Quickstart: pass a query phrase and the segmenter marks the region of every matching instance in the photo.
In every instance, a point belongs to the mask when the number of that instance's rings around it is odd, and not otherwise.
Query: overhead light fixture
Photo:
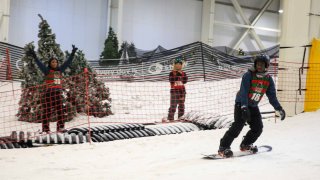
[[[281,9],[277,12],[282,13],[283,13],[283,10]]]

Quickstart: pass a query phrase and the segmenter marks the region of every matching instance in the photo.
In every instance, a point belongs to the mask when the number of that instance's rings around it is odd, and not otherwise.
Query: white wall
[[[76,44],[79,48],[84,50],[88,59],[98,59],[104,45],[104,41],[106,37],[108,18],[116,25],[117,15],[117,7],[111,7],[112,15],[108,17],[108,0],[31,0],[11,0],[9,34],[9,43],[22,46],[32,41],[37,42],[38,25],[41,19],[36,15],[39,13],[48,21],[57,38],[57,43],[61,44],[62,49],[66,50],[71,48],[71,44]],[[173,48],[190,43],[201,40],[202,14],[202,9],[203,1],[197,0],[128,0],[123,1],[122,28],[121,36],[123,41],[127,41],[135,43],[136,47],[142,49],[152,49],[159,45],[168,49]],[[214,46],[232,46],[235,42],[243,29],[226,26],[215,25],[213,34]],[[239,18],[237,18],[233,7],[220,4],[216,4],[214,18],[219,21],[239,23]],[[266,12],[258,22],[256,26],[278,29],[278,14]],[[278,43],[278,33],[259,30],[256,32],[261,38],[265,47],[270,47]],[[241,47],[245,50],[253,50],[257,49],[256,43],[252,39],[247,37]],[[261,7],[265,1],[245,0],[239,0],[240,4],[253,7]],[[252,18],[258,11],[255,10],[245,9],[245,14]],[[278,8],[279,0],[274,0],[272,9]],[[230,3],[230,0],[223,1]],[[117,33],[117,27],[114,28]]]
[[[318,0],[311,0],[310,14],[311,13],[316,14],[318,15],[312,15],[310,16],[309,29],[309,37],[310,41],[314,38],[320,38],[320,5],[320,1]]]
[[[213,46],[226,46],[231,47],[238,41],[239,37],[247,29],[245,28],[226,26],[215,24],[214,27],[214,41]],[[232,6],[216,3],[215,10],[215,20],[223,22],[239,24],[243,24],[243,22],[239,15],[238,17],[235,10]],[[279,29],[279,14],[270,12],[265,12],[258,21],[256,25],[258,27],[263,27],[275,29]],[[260,30],[256,30],[256,32],[260,38],[263,45],[267,48],[275,45],[279,43],[279,33],[275,32]],[[242,49],[251,51],[256,50],[260,50],[257,44],[253,38],[248,34],[240,46]],[[252,1],[238,0],[239,4],[243,6],[256,7],[261,8],[266,1]],[[252,21],[258,12],[257,10],[242,8],[247,18]],[[279,0],[274,0],[268,9],[278,10],[279,5]],[[224,2],[230,3],[230,1],[226,1]]]
[[[84,50],[87,59],[97,59],[102,51],[108,27],[107,26],[107,8],[108,0],[92,0],[90,1],[84,0],[11,0],[9,31],[9,42],[15,45],[22,46],[32,41],[38,42],[37,34],[38,34],[40,19],[37,15],[39,13],[47,20],[53,31],[56,35],[56,42],[61,45],[62,50],[71,50],[71,44],[75,44],[79,49]]]
[[[135,43],[136,47],[142,49],[152,49],[160,45],[168,49],[173,48],[200,40],[201,38],[201,27],[202,5],[202,1],[194,0],[131,0],[127,1],[124,1],[123,5],[122,28],[122,40]]]
[[[1,0],[0,3],[0,41],[4,42],[8,42],[8,29],[9,23],[10,11],[9,13],[10,7],[10,0]]]

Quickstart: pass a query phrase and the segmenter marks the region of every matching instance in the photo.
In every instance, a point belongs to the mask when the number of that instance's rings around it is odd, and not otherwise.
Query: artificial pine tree
[[[134,43],[131,42],[129,46],[128,51],[129,57],[136,57],[137,56],[136,49]]]
[[[120,56],[122,56],[123,51],[124,53],[125,48],[128,54],[129,58],[134,57],[136,57],[137,53],[136,54],[136,49],[134,43],[131,42],[130,44],[126,41],[124,41],[121,45],[119,52]]]
[[[63,101],[66,117],[65,121],[71,121],[78,111],[78,113],[83,112],[100,117],[112,114],[110,107],[110,102],[111,102],[109,90],[103,83],[97,80],[96,75],[92,71],[85,58],[83,52],[79,50],[76,54],[69,68],[64,72],[63,76],[65,77],[63,87],[65,88]],[[44,75],[40,71],[33,58],[27,52],[34,48],[33,42],[26,45],[24,49],[26,52],[22,59],[24,65],[20,74],[20,78],[24,80],[21,85],[22,87],[22,92],[19,104],[19,109],[17,115],[20,121],[36,122],[40,121],[43,110],[41,107],[41,102],[44,102],[43,98],[43,94],[46,90],[44,86],[40,85],[44,83]],[[55,57],[60,65],[64,63],[65,58],[64,53],[60,50],[60,45],[55,42],[55,34],[53,34],[48,23],[39,15],[41,19],[38,36],[39,38],[37,56],[42,63],[46,65],[51,57]],[[85,80],[88,79],[89,90],[86,94],[86,85]],[[58,116],[54,115],[50,119],[50,121],[56,121]],[[89,73],[84,74],[84,68],[89,69]],[[86,104],[89,104],[90,110],[86,109]],[[89,103],[87,103],[86,95],[88,95]],[[70,55],[67,51],[66,53],[66,57]]]
[[[22,57],[22,61],[24,65],[21,71],[20,70],[19,78],[24,80],[21,84],[22,89],[21,98],[19,102],[19,109],[17,115],[19,120],[22,121],[33,122],[37,122],[39,121],[37,120],[41,118],[41,112],[39,112],[41,108],[41,104],[36,102],[42,101],[41,100],[41,93],[42,89],[39,89],[43,86],[36,87],[43,82],[43,76],[32,57],[28,55],[26,55]],[[31,49],[34,49],[33,41],[24,47],[24,51],[27,52]]]
[[[100,59],[116,59],[120,58],[120,55],[118,51],[118,45],[119,45],[117,37],[115,33],[111,27],[110,26],[109,30],[107,39],[106,39],[104,44],[105,46],[103,51],[100,56]]]
[[[17,116],[20,121],[37,122],[41,122],[41,118],[44,111],[41,102],[45,102],[44,97],[45,91],[45,87],[42,85],[44,81],[44,75],[40,71],[33,58],[29,54],[25,53],[25,55],[22,59],[24,63],[24,67],[20,73],[20,79],[26,80],[21,84],[22,88],[22,92],[19,104],[20,105]],[[62,64],[64,57],[63,53],[60,49],[60,45],[55,42],[56,38],[46,20],[43,19],[41,15],[38,16],[42,19],[39,25],[39,31],[38,36],[40,39],[38,42],[38,46],[37,57],[41,60],[43,64],[47,65],[50,58],[55,57],[58,61],[59,64]],[[63,99],[64,103],[69,111],[67,114],[67,121],[71,120],[76,114],[71,111],[75,109],[71,104],[72,103],[67,103],[65,99]],[[25,52],[27,52],[32,49],[34,49],[33,43],[29,43],[24,47]],[[50,118],[50,121],[57,121],[57,113]]]
[[[98,117],[102,117],[107,116],[112,114],[111,107],[111,100],[110,95],[109,88],[106,87],[104,83],[98,80],[96,75],[85,59],[84,54],[80,49],[76,54],[68,72],[69,79],[70,79],[67,83],[68,90],[67,97],[68,101],[73,103],[76,107],[78,113],[85,113],[89,112],[89,114]],[[87,101],[85,91],[86,93],[88,89],[89,110],[85,106]],[[87,88],[84,82],[88,79],[88,86]],[[88,72],[84,74],[84,68],[87,68]],[[71,54],[68,52],[65,53],[67,57]]]
[[[121,58],[122,55],[123,56],[124,51],[127,49],[128,49],[128,43],[129,42],[126,41],[122,42],[119,52]]]

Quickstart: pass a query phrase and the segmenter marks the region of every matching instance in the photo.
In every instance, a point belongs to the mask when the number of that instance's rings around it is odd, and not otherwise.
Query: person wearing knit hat
[[[184,83],[185,85],[188,81],[188,77],[186,73],[182,70],[183,66],[183,63],[182,58],[179,57],[174,60],[173,69],[169,74],[170,90],[170,107],[169,107],[167,120],[172,121],[170,122],[174,121],[174,115],[178,105],[178,118],[179,118],[184,115],[185,107],[185,103],[186,91]]]
[[[36,54],[33,49],[29,50],[27,54],[33,57],[36,63],[42,72],[45,76],[45,89],[46,87],[44,102],[42,103],[43,113],[41,118],[42,124],[42,132],[48,133],[50,132],[50,128],[49,124],[50,120],[52,114],[56,113],[58,115],[57,122],[57,132],[65,132],[65,127],[64,122],[65,118],[63,110],[63,102],[62,91],[63,89],[62,74],[71,63],[78,48],[72,45],[72,50],[71,54],[65,63],[59,66],[57,58],[50,58],[47,67],[37,58]]]

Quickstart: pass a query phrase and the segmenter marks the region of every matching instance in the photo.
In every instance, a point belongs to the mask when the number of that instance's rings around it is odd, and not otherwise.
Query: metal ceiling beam
[[[261,17],[262,15],[270,5],[271,4],[273,0],[269,0],[267,1],[259,12],[251,23],[249,21],[245,15],[244,14],[239,4],[236,0],[232,0],[232,4],[233,3],[235,8],[243,19],[246,24],[247,22],[247,25],[254,26]],[[256,41],[260,49],[264,49],[264,47],[260,39],[256,33],[254,29],[255,28],[248,28],[240,37],[238,41],[237,41],[233,47],[233,49],[238,49],[241,43],[249,32],[251,32],[252,35]]]
[[[232,3],[234,7],[241,17],[243,21],[244,21],[246,25],[250,25],[251,24],[249,20],[245,15],[240,6],[237,0],[231,0]],[[260,49],[264,49],[264,47],[261,40],[254,30],[253,31],[250,27],[248,30],[250,30],[247,32],[250,32],[252,37],[254,38],[256,42]],[[239,44],[240,46],[240,43],[243,41],[240,41]],[[245,34],[243,38],[247,35]],[[236,44],[237,46],[237,43]]]
[[[259,8],[247,6],[242,5],[241,8],[243,9],[247,9],[259,11],[261,9]],[[215,3],[218,4],[228,6],[233,6],[232,3],[225,2],[219,1],[216,0]],[[265,11],[271,13],[279,14],[278,10],[274,10],[268,9]]]
[[[218,25],[230,26],[235,27],[245,28],[249,28],[261,30],[275,32],[280,33],[278,32],[282,32],[278,29],[268,28],[264,27],[260,27],[248,25],[233,23],[218,21],[213,22]]]
[[[261,9],[257,15],[254,20],[253,20],[251,25],[253,25],[254,26],[260,18],[262,15],[271,4],[273,0],[268,0],[264,5],[262,9]]]

